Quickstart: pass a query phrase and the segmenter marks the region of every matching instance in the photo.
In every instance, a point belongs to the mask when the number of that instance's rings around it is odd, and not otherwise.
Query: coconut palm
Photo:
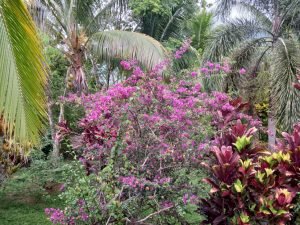
[[[45,108],[46,104],[45,87],[47,78],[41,46],[33,21],[22,0],[0,0],[0,136],[1,140],[5,136],[9,145],[13,144],[16,148],[16,143],[23,146],[34,145],[38,143],[40,134],[43,130],[47,115]]]
[[[166,55],[164,49],[160,43],[154,39],[143,34],[133,32],[112,30],[111,24],[106,23],[108,17],[112,17],[122,14],[126,9],[128,0],[112,0],[108,1],[94,0],[37,0],[31,6],[32,12],[41,28],[60,41],[58,46],[64,54],[70,63],[67,74],[67,87],[79,94],[86,93],[88,89],[87,84],[86,73],[84,69],[84,64],[87,58],[92,58],[102,62],[107,62],[124,59],[132,59],[136,60],[146,68],[149,69],[163,61]],[[54,126],[51,127],[54,144],[53,149],[54,156],[58,156],[59,152],[59,130],[54,131]],[[62,102],[60,108],[59,123],[64,122],[64,106]]]
[[[205,5],[202,10],[196,15],[192,18],[189,25],[190,27],[190,32],[192,37],[192,45],[198,52],[203,53],[210,35],[212,24],[213,15],[212,13],[207,11]]]
[[[290,129],[294,123],[298,121],[300,117],[300,107],[299,100],[300,94],[292,87],[292,83],[297,80],[296,74],[297,70],[300,66],[300,49],[298,39],[296,35],[297,29],[297,24],[291,23],[299,11],[300,0],[267,0],[259,1],[241,0],[237,1],[229,0],[219,0],[218,11],[223,17],[229,13],[233,7],[237,7],[242,14],[247,15],[247,18],[227,19],[225,23],[216,28],[212,35],[209,46],[206,48],[205,59],[208,60],[218,61],[225,56],[231,56],[233,61],[233,68],[247,67],[249,73],[243,79],[248,81],[256,77],[263,61],[267,61],[270,67],[269,73],[270,93],[270,104],[271,110],[269,114],[269,129],[274,135],[275,131],[274,123],[281,124],[283,129]],[[274,144],[275,140],[275,136],[269,136],[270,145]],[[276,117],[277,121],[273,121]],[[241,79],[236,80],[241,81]]]
[[[87,86],[85,72],[83,66],[86,57],[90,55],[99,60],[104,60],[108,61],[114,59],[135,59],[149,69],[163,60],[165,56],[164,50],[160,43],[151,38],[139,33],[124,31],[109,30],[104,32],[106,17],[121,13],[126,9],[127,0],[113,0],[109,1],[93,0],[39,0],[36,5],[35,12],[46,12],[41,14],[42,18],[42,24],[46,30],[57,37],[61,40],[61,48],[64,53],[70,62],[70,66],[68,72],[75,80],[74,85],[78,92],[87,91]]]

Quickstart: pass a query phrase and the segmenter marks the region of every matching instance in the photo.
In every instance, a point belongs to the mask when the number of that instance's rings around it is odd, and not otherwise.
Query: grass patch
[[[44,212],[44,208],[64,208],[62,201],[58,199],[59,190],[62,173],[65,163],[61,161],[57,162],[53,162],[48,160],[43,160],[34,160],[28,168],[22,168],[16,172],[13,176],[3,182],[0,186],[0,225],[51,225]]]
[[[56,208],[62,207],[62,204],[54,197],[51,198],[47,196],[37,195],[23,195],[15,195],[0,193],[0,224],[3,225],[52,225],[46,217],[44,211],[45,208],[55,207]]]

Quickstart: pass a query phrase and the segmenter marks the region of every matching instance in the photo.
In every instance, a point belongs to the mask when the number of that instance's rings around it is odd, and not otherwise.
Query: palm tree
[[[14,144],[15,148],[17,143],[22,146],[36,145],[39,141],[39,137],[44,128],[44,125],[47,117],[46,108],[46,101],[45,88],[47,77],[41,45],[33,21],[22,0],[0,0],[0,94],[0,137],[3,142],[4,135],[10,145]]]
[[[190,26],[191,33],[193,37],[192,40],[192,46],[201,54],[202,54],[205,48],[210,35],[212,24],[212,22],[213,14],[209,12],[204,8],[201,12],[191,19]]]
[[[107,17],[122,13],[126,8],[128,0],[115,0],[105,1],[106,4],[99,0],[38,0],[31,8],[39,24],[41,24],[44,30],[60,40],[59,47],[62,51],[70,63],[67,74],[68,80],[74,80],[67,86],[79,94],[83,92],[86,93],[88,88],[84,64],[86,58],[91,57],[98,60],[108,62],[117,59],[135,59],[148,69],[150,69],[157,64],[164,60],[166,53],[164,49],[160,43],[154,39],[144,34],[126,31],[108,30],[103,31]],[[59,156],[59,140],[56,138],[59,131],[53,132],[54,127],[51,128],[54,142],[53,151],[55,156]],[[59,119],[59,123],[64,122],[64,106],[61,102]]]
[[[97,0],[39,0],[39,12],[45,10],[49,15],[42,14],[44,19],[42,25],[47,27],[46,30],[57,37],[61,40],[61,49],[70,62],[70,66],[67,74],[74,76],[76,82],[74,83],[78,92],[86,91],[87,87],[85,73],[83,66],[86,56],[92,55],[95,58],[108,61],[114,59],[135,59],[145,66],[149,69],[163,60],[165,56],[164,50],[160,43],[151,38],[139,33],[111,30],[102,31],[106,17],[115,13],[120,13],[126,8],[127,0],[114,0],[108,1],[104,6],[103,1]]]
[[[142,1],[138,0],[132,0],[131,3],[131,7],[137,19],[139,25],[137,28],[141,32],[150,36],[162,42],[166,41],[170,38],[182,39],[186,37],[186,29],[187,21],[193,18],[200,8],[197,4],[199,2],[196,0],[181,0],[177,1],[167,0],[163,0],[158,4],[153,1],[153,6],[149,5]]]
[[[300,0],[265,0],[259,1],[241,0],[237,1],[231,0],[218,0],[218,11],[221,16],[228,15],[233,7],[238,7],[239,11],[249,18],[245,18],[227,19],[225,23],[216,28],[212,35],[210,43],[205,52],[205,60],[220,61],[223,56],[231,56],[234,68],[246,67],[248,70],[248,75],[243,78],[248,81],[256,77],[263,62],[267,61],[270,67],[269,73],[270,95],[269,132],[269,145],[273,146],[275,142],[276,124],[281,125],[283,129],[291,129],[293,124],[299,120],[300,116],[299,93],[291,85],[298,79],[296,78],[297,68],[300,68],[300,48],[298,39],[296,35],[297,29],[296,24],[291,23],[299,11]],[[237,76],[237,81],[242,81]]]

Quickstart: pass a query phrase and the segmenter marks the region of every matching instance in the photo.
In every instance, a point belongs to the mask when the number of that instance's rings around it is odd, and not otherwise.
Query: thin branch
[[[142,223],[148,219],[154,216],[170,209],[174,207],[175,206],[171,206],[171,207],[164,208],[156,212],[150,214],[146,217],[145,218],[138,221],[135,223]]]
[[[164,37],[165,37],[167,31],[172,23],[175,19],[178,14],[179,14],[182,9],[181,7],[183,6],[180,6],[171,17],[163,31],[162,36],[161,34],[160,42],[162,42]]]

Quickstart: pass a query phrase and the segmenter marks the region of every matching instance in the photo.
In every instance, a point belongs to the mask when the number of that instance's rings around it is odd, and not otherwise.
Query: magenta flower
[[[132,69],[131,64],[127,61],[122,60],[120,63],[121,67],[125,70],[131,70]]]
[[[194,71],[192,73],[191,71],[191,76],[194,77],[196,77],[198,73]]]
[[[200,71],[202,73],[207,74],[209,71],[209,69],[204,67],[205,68],[201,68]]]
[[[175,52],[174,57],[175,59],[179,59],[183,57],[183,55],[187,52],[190,47],[191,41],[192,43],[191,39],[187,39],[189,40],[185,40],[180,48],[180,49]]]
[[[243,68],[242,67],[239,71],[239,74],[243,75],[246,74],[246,70]]]

